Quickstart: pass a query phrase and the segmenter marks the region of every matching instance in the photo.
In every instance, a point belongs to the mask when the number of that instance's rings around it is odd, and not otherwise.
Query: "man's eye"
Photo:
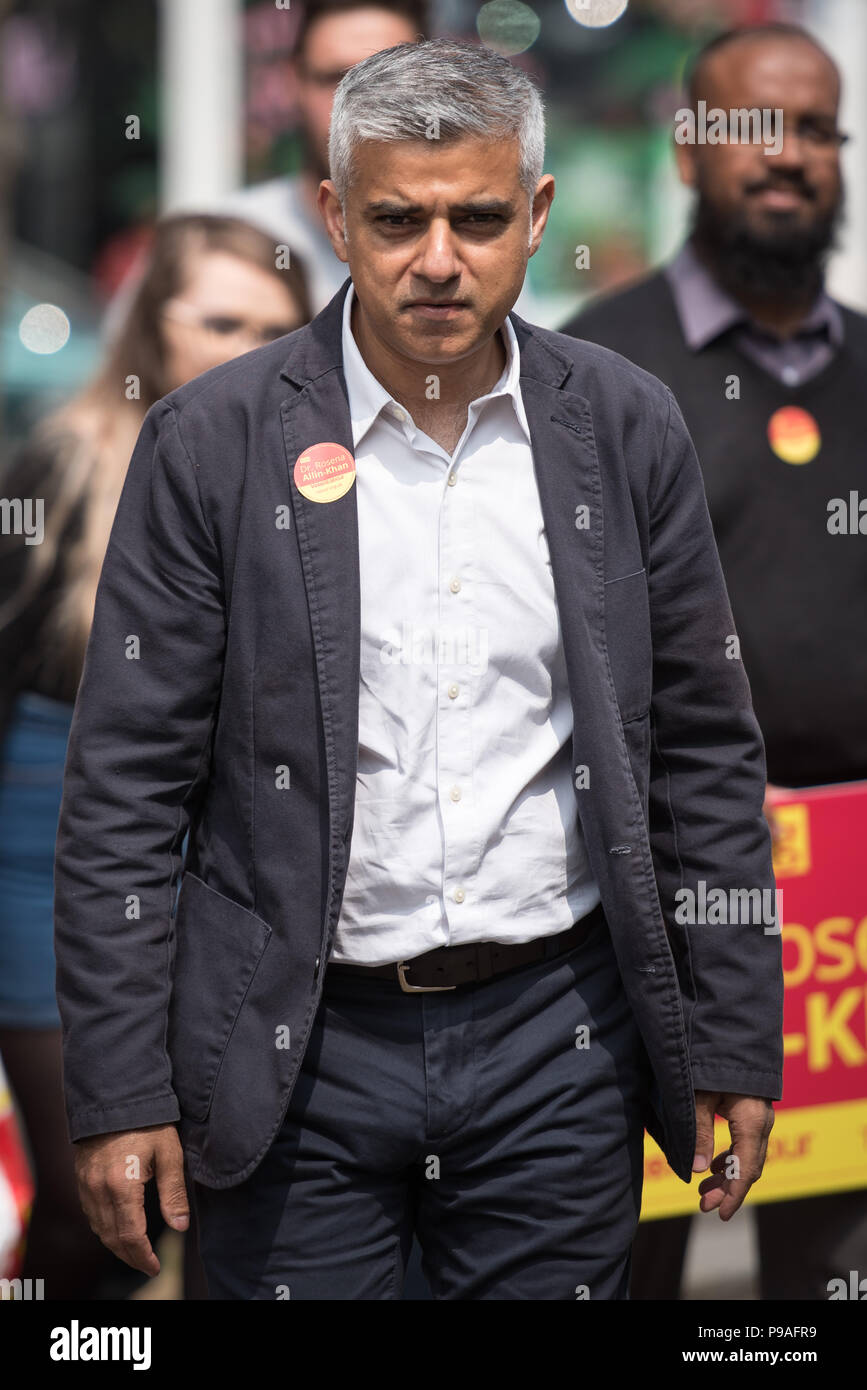
[[[481,229],[498,225],[503,221],[501,215],[493,213],[478,213],[476,214],[469,214],[459,219],[461,224]],[[408,214],[382,214],[377,217],[377,222],[388,227],[403,228],[413,224],[414,219]]]
[[[203,320],[204,325],[208,331],[222,335],[228,335],[236,333],[242,326],[241,321],[235,318],[219,316],[209,316]]]

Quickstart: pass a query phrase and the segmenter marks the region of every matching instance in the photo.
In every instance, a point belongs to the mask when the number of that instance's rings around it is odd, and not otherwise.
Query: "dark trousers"
[[[284,1122],[262,1163],[246,1182],[224,1191],[193,1184],[202,1256],[211,1299],[399,1300],[414,1232],[422,1249],[422,1267],[435,1299],[628,1299],[630,1252],[640,1213],[643,1146],[642,1110],[649,1083],[649,1063],[621,983],[605,919],[580,945],[562,956],[447,992],[406,995],[388,981],[327,974],[320,1008]]]

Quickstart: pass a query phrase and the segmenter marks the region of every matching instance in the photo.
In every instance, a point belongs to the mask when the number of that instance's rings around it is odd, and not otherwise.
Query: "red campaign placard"
[[[867,879],[863,867],[867,854],[867,782],[771,793],[769,813],[774,833],[774,870],[781,901],[784,996],[784,1055],[783,1098],[775,1103],[775,1120],[761,1179],[751,1188],[748,1201],[760,1203],[867,1187]],[[698,1210],[697,1176],[689,1186],[677,1180],[649,1135],[645,1135],[643,1221]],[[715,1124],[715,1153],[724,1152],[730,1142],[727,1126],[720,1117]]]
[[[784,1093],[779,1109],[867,1098],[867,880],[863,868],[867,850],[867,782],[800,790],[775,798],[772,813],[775,834],[774,865],[778,888],[782,890],[783,962],[785,985],[784,1042]]]

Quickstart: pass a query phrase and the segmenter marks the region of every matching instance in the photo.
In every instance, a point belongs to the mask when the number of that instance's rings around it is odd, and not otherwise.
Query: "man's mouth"
[[[446,319],[465,311],[468,307],[465,301],[448,300],[450,301],[418,300],[409,302],[405,307],[411,311],[424,317],[435,319]]]
[[[767,208],[784,211],[800,208],[804,203],[813,201],[813,194],[805,188],[792,185],[760,185],[749,190],[751,196],[755,197]]]

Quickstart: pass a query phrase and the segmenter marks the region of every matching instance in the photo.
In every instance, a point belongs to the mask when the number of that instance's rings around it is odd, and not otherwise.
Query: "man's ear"
[[[335,253],[341,261],[348,264],[347,237],[345,226],[344,212],[339,200],[333,180],[327,179],[320,183],[317,198],[317,205],[330,241]]]
[[[529,256],[534,255],[540,246],[554,196],[555,188],[555,183],[552,175],[543,175],[538,182],[531,207],[530,232],[530,237],[528,245]]]
[[[690,143],[680,143],[675,140],[673,144],[676,165],[681,182],[688,188],[695,187],[697,175],[694,148]]]

